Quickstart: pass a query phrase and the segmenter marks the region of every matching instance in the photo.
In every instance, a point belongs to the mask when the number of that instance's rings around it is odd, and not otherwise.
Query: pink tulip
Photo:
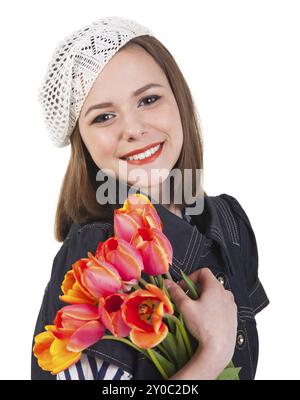
[[[169,271],[169,266],[172,262],[173,252],[172,247],[169,241],[165,235],[159,229],[153,228],[139,228],[132,240],[132,244],[141,252],[143,260],[145,273],[149,275],[155,275],[164,274]]]
[[[88,251],[89,261],[86,266],[82,271],[81,280],[84,286],[88,289],[91,294],[97,298],[104,297],[116,292],[122,287],[122,281],[120,276],[117,270],[114,266],[107,262],[102,259],[97,259]]]
[[[112,237],[101,243],[101,244],[97,250],[99,260],[104,260],[113,266],[118,272],[125,284],[132,284],[137,283],[141,276],[141,271],[144,269],[142,257],[139,251],[133,246],[125,240],[116,238],[117,237]]]
[[[90,304],[75,304],[73,305],[65,306],[58,311],[54,320],[55,326],[52,332],[58,339],[67,341],[66,349],[73,352],[80,352],[100,340],[105,332],[105,328],[100,319],[99,318],[99,312],[98,307]]]
[[[146,196],[141,194],[129,195],[122,208],[116,209],[114,212],[114,235],[119,238],[123,239],[131,243],[131,240],[137,229],[141,227],[154,227],[158,229],[162,230],[162,223],[157,213],[155,208]]]

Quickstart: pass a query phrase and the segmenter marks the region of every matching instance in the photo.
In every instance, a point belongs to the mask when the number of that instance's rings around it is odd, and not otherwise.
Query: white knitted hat
[[[143,35],[155,36],[153,32],[135,21],[115,16],[103,18],[83,27],[69,35],[58,44],[50,60],[44,80],[39,89],[38,100],[42,107],[47,130],[50,138],[57,147],[67,146],[70,142],[70,137],[78,119],[83,103],[99,73],[115,53],[132,38]]]

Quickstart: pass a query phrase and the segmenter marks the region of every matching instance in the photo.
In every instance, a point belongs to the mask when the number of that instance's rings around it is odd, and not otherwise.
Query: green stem
[[[145,287],[148,283],[150,282],[148,282],[141,277],[139,280],[139,282],[143,284]]]
[[[163,377],[164,379],[168,379],[168,376],[163,368],[155,356],[155,355],[151,349],[147,349],[147,351],[151,359]]]
[[[181,333],[187,349],[190,358],[193,354],[192,350],[192,347],[186,331],[184,325],[180,321],[175,315],[167,314],[167,312],[164,316],[164,318],[169,318],[175,322],[180,330]]]
[[[137,290],[142,288],[140,286],[136,284],[136,285],[131,286]]]
[[[102,336],[101,340],[104,339],[110,339],[119,341],[131,346],[132,347],[134,348],[145,355],[146,356],[151,359],[147,353],[147,352],[135,345],[129,340],[125,338],[122,338],[109,335],[105,335],[103,336]]]
[[[161,289],[163,285],[163,279],[162,275],[157,275],[158,285]]]
[[[156,284],[154,276],[149,276],[150,278],[151,283],[156,286]]]
[[[158,344],[156,347],[166,356],[169,361],[172,361],[173,360],[169,353],[168,352],[164,347],[162,344]]]
[[[169,271],[165,274],[167,278],[168,279],[172,281],[174,281]]]

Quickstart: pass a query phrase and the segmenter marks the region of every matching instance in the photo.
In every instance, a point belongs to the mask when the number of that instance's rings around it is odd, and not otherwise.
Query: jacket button
[[[237,341],[236,339],[237,346],[241,348],[244,345],[245,341],[245,337],[243,333],[241,332],[240,331],[237,335]]]

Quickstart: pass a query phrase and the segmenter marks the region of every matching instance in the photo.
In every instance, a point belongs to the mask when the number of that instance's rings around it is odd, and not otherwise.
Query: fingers
[[[190,299],[179,285],[174,282],[167,279],[166,278],[165,283],[172,300],[175,304],[177,308],[181,311],[183,302],[189,301]]]
[[[199,283],[201,288],[212,286],[219,285],[220,283],[216,277],[214,275],[209,268],[205,267],[202,267],[190,274],[189,277],[195,284]],[[178,284],[182,289],[186,290],[186,284],[184,280],[183,279],[178,282]]]

